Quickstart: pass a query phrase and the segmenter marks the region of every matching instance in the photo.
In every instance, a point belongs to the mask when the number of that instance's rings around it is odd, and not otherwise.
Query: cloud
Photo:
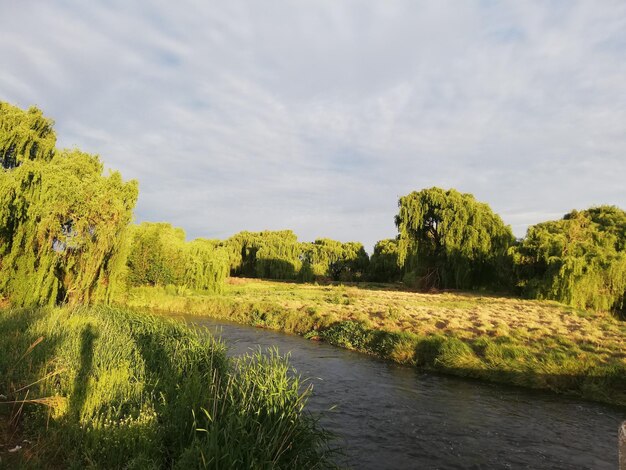
[[[36,104],[55,120],[60,144],[100,154],[106,165],[140,181],[141,194],[136,213],[138,220],[166,220],[185,228],[190,236],[224,237],[241,230],[292,228],[305,241],[324,236],[364,242],[369,249],[377,239],[395,236],[393,221],[398,196],[433,185],[459,188],[490,204],[522,236],[527,226],[577,208],[604,203],[626,206],[623,178],[626,172],[626,7],[623,2],[413,2],[327,1],[307,2],[137,2],[13,2],[0,7],[5,22],[0,49],[4,64],[0,73],[0,98],[24,107]]]

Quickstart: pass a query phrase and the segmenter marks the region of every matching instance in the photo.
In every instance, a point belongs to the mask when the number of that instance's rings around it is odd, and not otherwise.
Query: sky
[[[489,204],[521,238],[529,225],[560,217],[568,211],[606,203],[626,208],[626,1],[547,1],[396,1],[336,0],[294,1],[112,0],[70,1],[0,0],[0,99],[25,108],[35,104],[55,121],[59,147],[75,147],[100,156],[105,165],[139,181],[140,193],[135,215],[137,221],[167,221],[184,228],[188,237],[225,238],[241,230],[292,229],[304,242],[324,237],[363,243],[369,252],[377,240],[394,237],[398,197],[429,187],[455,188]]]

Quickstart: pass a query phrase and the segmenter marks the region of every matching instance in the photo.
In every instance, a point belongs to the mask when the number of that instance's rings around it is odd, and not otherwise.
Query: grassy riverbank
[[[308,337],[318,337],[336,345],[369,353],[401,363],[452,374],[581,396],[587,399],[626,406],[626,324],[607,314],[584,312],[552,302],[534,301],[459,293],[426,294],[402,291],[392,285],[326,286],[239,279],[231,279],[224,293],[219,295],[202,295],[179,289],[139,288],[132,290],[123,301],[130,306],[224,318],[245,324],[295,333]]]
[[[75,309],[0,309],[0,468],[266,468],[304,468],[329,466],[328,437],[303,409],[308,394],[289,370],[287,363],[274,352],[247,356],[235,362],[226,358],[224,344],[213,340],[206,332],[193,330],[177,322],[124,310],[100,307]]]

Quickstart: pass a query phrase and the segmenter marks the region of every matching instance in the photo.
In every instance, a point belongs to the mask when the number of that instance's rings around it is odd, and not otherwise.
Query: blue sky
[[[376,240],[395,236],[394,217],[399,196],[430,186],[454,187],[490,204],[521,237],[529,224],[558,217],[572,209],[607,203],[626,208],[626,1],[505,1],[236,1],[21,1],[2,2],[0,6],[0,99],[25,107],[36,104],[55,120],[60,145],[99,154],[107,166],[141,182],[136,220],[164,220],[186,229],[189,239],[198,236],[224,238],[241,230],[293,229],[303,241],[322,237],[363,241],[369,251]]]

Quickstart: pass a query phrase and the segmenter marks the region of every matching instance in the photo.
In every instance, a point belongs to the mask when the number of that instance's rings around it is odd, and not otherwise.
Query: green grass
[[[225,358],[225,345],[215,340],[205,331],[191,329],[180,323],[127,310],[100,307],[75,309],[0,309],[0,392],[5,398],[0,399],[0,436],[5,440],[3,450],[22,442],[23,449],[13,454],[0,451],[0,466],[31,468],[247,468],[315,468],[331,466],[327,435],[304,409],[309,390],[304,388],[285,360],[275,350],[246,356],[234,361]]]
[[[426,294],[399,290],[397,286],[338,285],[324,286],[255,280],[231,279],[222,295],[204,295],[187,291],[172,296],[160,288],[136,288],[119,301],[128,305],[169,312],[205,315],[326,340],[331,344],[372,354],[401,363],[450,374],[579,396],[592,400],[626,406],[626,324],[607,313],[584,312],[557,303],[461,293]]]

